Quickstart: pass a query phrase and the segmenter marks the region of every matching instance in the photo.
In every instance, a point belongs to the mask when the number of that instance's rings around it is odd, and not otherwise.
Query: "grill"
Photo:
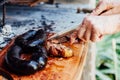
[[[6,3],[15,4],[20,5],[24,5],[35,6],[37,3],[42,2],[46,2],[50,4],[53,4],[54,2],[54,0],[1,0],[0,3],[0,4],[3,8],[2,9],[3,14],[2,25],[0,26],[4,26],[5,24],[5,20],[6,10],[6,6],[5,8]]]

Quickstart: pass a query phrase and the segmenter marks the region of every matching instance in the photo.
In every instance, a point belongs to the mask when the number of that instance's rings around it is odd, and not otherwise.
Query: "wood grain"
[[[73,48],[74,56],[70,58],[57,58],[49,57],[47,65],[44,70],[39,71],[34,74],[27,76],[19,76],[12,73],[10,73],[14,79],[15,80],[80,80],[80,79],[82,72],[85,62],[87,53],[87,49],[88,47],[87,43],[83,43],[71,45],[68,43],[65,44],[65,45],[71,48],[72,50]],[[13,43],[13,41],[11,41],[0,53],[0,67],[3,67],[4,55],[5,55],[7,50],[8,50]]]

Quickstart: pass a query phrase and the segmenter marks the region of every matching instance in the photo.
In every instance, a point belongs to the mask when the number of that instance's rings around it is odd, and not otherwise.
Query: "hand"
[[[76,41],[74,40],[78,38],[86,42],[88,42],[90,40],[94,42],[101,40],[101,37],[102,39],[103,35],[108,34],[112,34],[120,31],[120,15],[116,15],[102,16],[94,16],[90,15],[92,16],[88,16],[84,19],[82,24],[80,25],[78,30],[71,35],[71,43],[73,43]]]
[[[120,22],[119,18],[116,18],[120,16],[119,15],[117,16],[114,14],[119,14],[120,12],[120,0],[103,0],[99,2],[96,8],[96,10],[95,8],[91,14],[91,16],[87,16],[84,20],[83,22],[79,27],[79,29],[74,32],[71,36],[71,44],[75,42],[76,40],[76,38],[78,38],[84,41],[90,41],[88,40],[94,41],[92,42],[98,41],[102,38],[104,34],[111,34],[115,33],[119,31]],[[108,16],[109,15],[113,15],[113,14],[116,16]],[[105,16],[106,14],[107,16]]]
[[[106,15],[119,14],[120,12],[120,0],[103,0],[99,2],[95,10],[93,10],[92,14],[95,15]]]

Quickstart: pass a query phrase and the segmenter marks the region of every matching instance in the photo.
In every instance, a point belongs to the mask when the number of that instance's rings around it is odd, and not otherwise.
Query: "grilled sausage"
[[[31,30],[21,35],[16,38],[15,43],[16,44],[20,46],[24,49],[25,52],[29,52],[38,50],[39,49],[39,45],[43,45],[44,42],[46,37],[45,31],[42,29],[38,29],[40,30]]]
[[[45,48],[43,46],[44,40],[45,42],[46,35],[44,30],[42,29],[38,29],[40,30],[31,30],[21,35],[16,38],[14,43],[11,47],[7,53],[5,57],[5,62],[7,67],[14,72],[18,74],[31,74],[37,71],[38,70],[43,69],[45,66],[47,62],[47,52]],[[22,53],[26,54],[31,53],[31,56],[29,60],[25,60],[21,59],[21,55]]]
[[[37,71],[44,68],[47,62],[47,55],[46,50],[42,47],[37,51],[32,53],[32,55],[30,59],[31,60],[24,60],[20,58],[20,56],[24,51],[23,52],[21,47],[17,45],[13,45],[7,53],[5,57],[5,63],[6,63],[8,68],[12,70],[14,72],[18,74],[26,75],[35,73]]]

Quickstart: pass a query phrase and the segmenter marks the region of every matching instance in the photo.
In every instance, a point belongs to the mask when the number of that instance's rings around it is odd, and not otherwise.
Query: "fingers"
[[[75,41],[77,37],[77,31],[76,31],[72,33],[70,37],[70,44],[73,44]]]
[[[98,41],[102,39],[102,36],[100,32],[99,33],[99,29],[95,28],[95,25],[94,25],[90,22],[87,20],[83,20],[86,22],[83,22],[83,23],[79,29],[78,32],[77,37],[78,35],[78,38],[85,42],[89,42],[91,40],[93,42],[94,42]]]
[[[90,39],[92,42],[96,42],[101,40],[103,36],[104,35],[102,35],[94,28],[92,28],[91,31],[91,35]]]
[[[85,25],[83,25],[81,24],[77,30],[71,34],[70,39],[70,44],[71,44],[75,43],[77,38],[78,38],[85,42],[87,38],[85,39],[84,37],[86,30],[86,29]],[[87,31],[87,33],[86,35],[90,35],[88,33],[91,33]],[[84,24],[84,23],[83,22],[83,24]],[[85,36],[86,37],[88,36]]]
[[[84,38],[84,41],[88,42],[90,40],[91,34],[91,29],[92,31],[91,27],[93,26],[89,25],[86,30],[83,38]]]
[[[113,6],[111,3],[105,3],[101,1],[100,3],[99,1],[99,3],[95,10],[92,10],[94,11],[90,14],[93,15],[100,15],[101,13],[110,9],[114,7]]]
[[[105,10],[105,7],[104,9],[105,5],[104,6],[100,6],[103,4],[102,3],[101,1],[93,11],[91,14],[94,15],[99,15],[101,12]]]
[[[94,42],[98,41],[99,39],[97,34],[93,32],[92,33],[92,34],[90,38],[91,41]]]
[[[78,35],[77,33],[78,38],[84,41],[86,40],[83,38],[85,34],[86,30],[86,26],[83,24],[78,31]]]
[[[79,29],[80,30],[77,30],[73,33],[71,34],[70,39],[71,44],[75,43],[76,42],[76,38],[78,38],[83,41],[86,42],[93,41],[91,42],[96,42],[102,39],[103,35],[100,34],[98,29],[95,29],[94,25],[93,25],[89,22],[86,23],[88,24],[82,24]]]

